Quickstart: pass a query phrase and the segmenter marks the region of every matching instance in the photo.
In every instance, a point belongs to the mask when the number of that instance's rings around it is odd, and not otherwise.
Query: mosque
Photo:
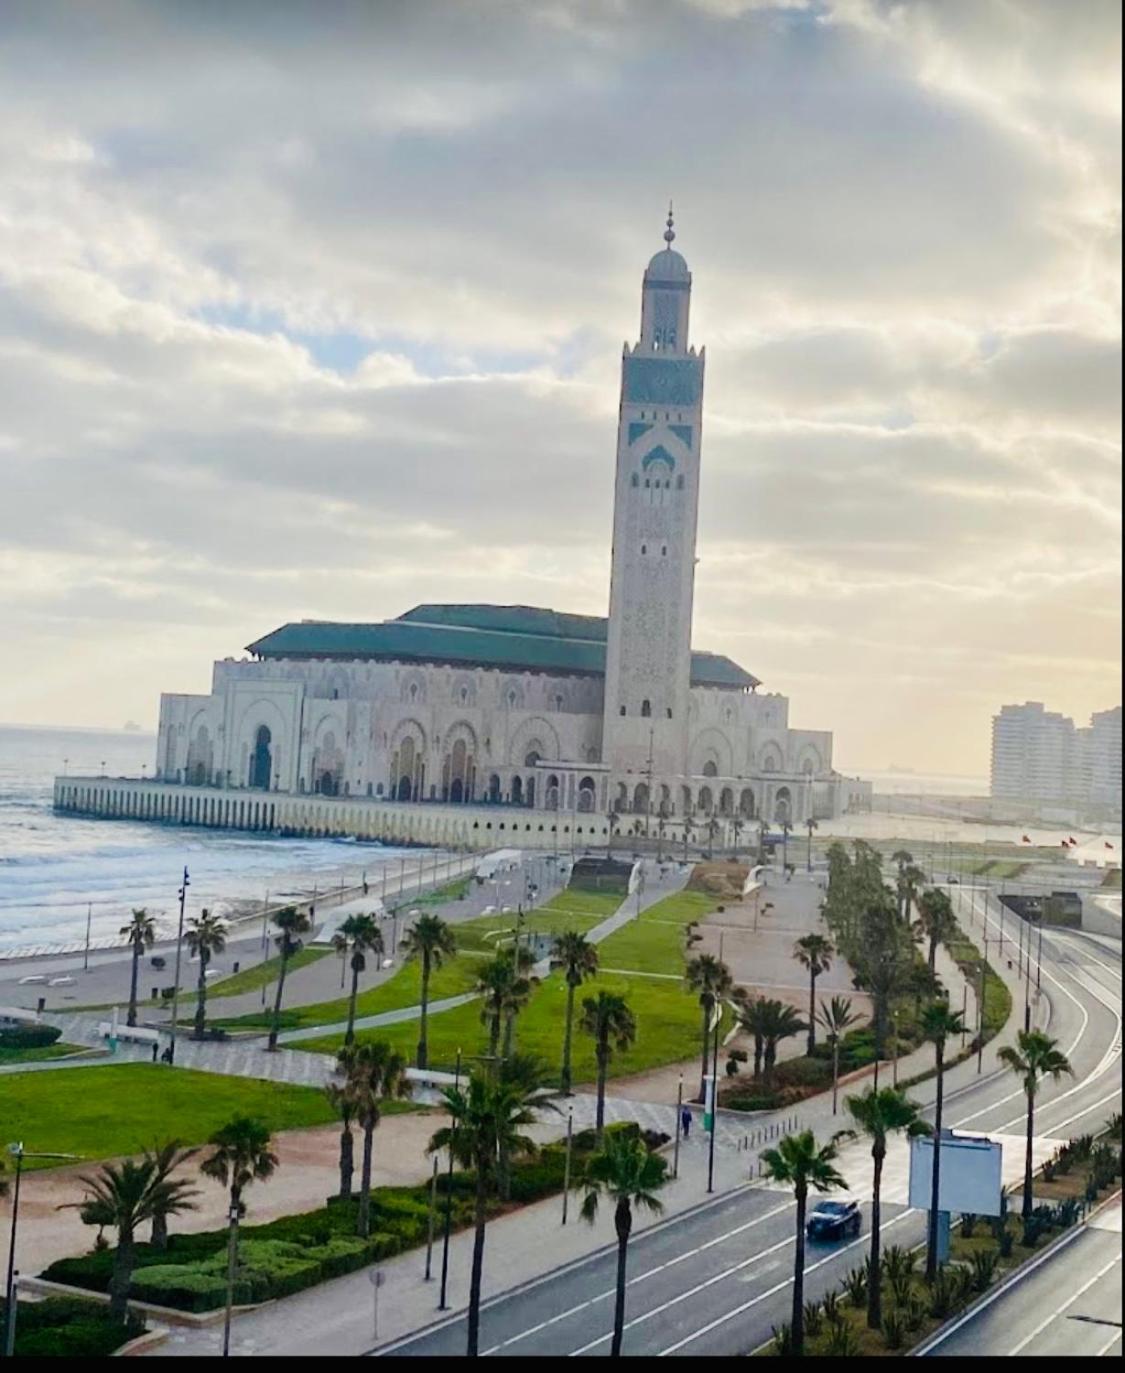
[[[705,351],[688,344],[692,275],[678,250],[670,211],[664,241],[643,274],[640,341],[624,348],[616,462],[611,583],[607,618],[522,606],[427,603],[383,623],[296,622],[283,625],[246,646],[251,657],[215,663],[210,695],[163,694],[154,781],[231,792],[338,798],[410,805],[486,805],[607,815],[611,811],[679,822],[713,816],[792,823],[832,816],[861,803],[866,786],[833,771],[831,732],[790,728],[787,698],[759,691],[759,679],[725,655],[693,649],[691,639],[699,494]]]

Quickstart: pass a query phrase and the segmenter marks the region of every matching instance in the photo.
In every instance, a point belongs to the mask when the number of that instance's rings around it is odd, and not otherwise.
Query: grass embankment
[[[514,937],[516,916],[499,913],[452,925],[459,953],[431,973],[430,1002],[472,991],[482,961]],[[535,933],[560,933],[566,929],[588,930],[617,909],[621,898],[611,894],[563,891],[524,918],[523,930]],[[381,985],[359,992],[356,1015],[361,1018],[417,1005],[421,996],[421,970],[418,962],[408,961]],[[347,1020],[348,1000],[344,995],[331,1000],[285,1009],[280,1020],[283,1030],[334,1025]],[[272,1012],[268,1009],[237,1017],[209,1019],[209,1024],[232,1030],[261,1029],[272,1026]]]
[[[685,926],[714,908],[714,898],[698,893],[682,892],[664,899],[598,944],[599,962],[604,971],[579,991],[577,1002],[602,990],[625,997],[637,1021],[636,1043],[628,1050],[615,1052],[610,1071],[613,1078],[688,1059],[697,1051],[701,1013],[696,996],[683,987]],[[561,974],[555,973],[543,980],[516,1024],[516,1044],[520,1052],[540,1057],[552,1073],[561,1062],[567,984]],[[479,1004],[474,1002],[430,1017],[428,1030],[430,1066],[453,1069],[459,1048],[467,1058],[487,1051],[487,1029],[481,1022]],[[418,1040],[416,1022],[383,1027],[362,1037],[385,1039],[402,1054],[412,1057]],[[589,1082],[595,1077],[593,1041],[576,1029],[573,1044],[574,1081]],[[301,1042],[300,1049],[334,1054],[343,1042],[341,1034]],[[592,894],[563,893],[556,901],[590,900]],[[575,928],[573,918],[558,928]]]
[[[149,1064],[120,1064],[11,1075],[3,1079],[1,1113],[8,1138],[23,1140],[29,1152],[70,1152],[86,1160],[133,1154],[173,1135],[186,1144],[200,1144],[234,1115],[255,1115],[274,1131],[321,1125],[336,1119],[325,1097],[316,1089]],[[67,1160],[27,1160],[27,1168],[62,1166]],[[405,1103],[392,1103],[386,1109],[407,1107]]]
[[[88,1046],[74,1045],[57,1042],[49,1045],[26,1048],[6,1048],[0,1045],[0,1066],[50,1060],[88,1052]]]
[[[1013,879],[1021,875],[1028,866],[1026,862],[1014,861],[999,859],[987,859],[973,864],[969,870],[972,875],[984,877],[995,880],[1006,880]]]
[[[255,966],[241,970],[237,973],[209,984],[207,991],[208,1003],[252,991],[275,982],[279,973],[281,961],[280,957],[275,957]],[[334,952],[330,947],[305,947],[289,960],[287,978],[299,969],[317,962]],[[187,999],[182,995],[181,1000]]]

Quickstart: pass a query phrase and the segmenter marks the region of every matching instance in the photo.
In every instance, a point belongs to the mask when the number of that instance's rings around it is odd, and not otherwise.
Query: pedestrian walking
[[[151,1062],[155,1064],[157,1062],[159,1050],[159,1045],[158,1041],[154,1041],[152,1048]]]
[[[681,1115],[681,1123],[683,1138],[688,1139],[692,1122],[692,1113],[686,1105],[682,1110]]]

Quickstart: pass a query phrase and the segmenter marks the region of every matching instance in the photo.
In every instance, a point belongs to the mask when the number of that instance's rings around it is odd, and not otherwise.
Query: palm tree
[[[533,974],[535,959],[531,950],[518,944],[504,953],[511,960],[514,970],[514,978],[504,1008],[504,1031],[502,1055],[506,1059],[513,1054],[515,1025],[518,1016],[529,1004],[533,988],[538,985],[538,979]]]
[[[758,858],[759,864],[765,864],[766,860],[766,839],[768,835],[768,823],[763,814],[760,818],[758,826],[759,838],[759,851]]]
[[[810,1187],[819,1193],[845,1188],[848,1184],[833,1165],[837,1155],[837,1136],[823,1146],[819,1146],[812,1131],[808,1130],[795,1135],[784,1135],[777,1147],[766,1150],[761,1157],[770,1180],[791,1186],[796,1200],[796,1247],[791,1321],[792,1355],[799,1357],[804,1354],[804,1309],[805,1229],[808,1194]]]
[[[783,1039],[793,1037],[807,1029],[806,1024],[792,1007],[778,1000],[760,998],[746,1004],[739,1017],[741,1026],[755,1036],[755,1077],[762,1073],[764,1082],[771,1082],[776,1062],[777,1049]]]
[[[564,1095],[571,1096],[572,1078],[572,1036],[575,992],[587,978],[595,976],[598,968],[598,956],[596,948],[578,931],[567,931],[556,938],[552,951],[552,959],[562,965],[567,988],[562,1065],[560,1080],[561,1090]]]
[[[421,967],[420,1028],[416,1057],[416,1067],[425,1069],[428,1065],[427,1018],[430,980],[433,970],[442,966],[445,959],[454,957],[458,949],[452,928],[437,915],[427,913],[418,917],[403,939],[403,946],[407,957],[419,960]]]
[[[581,1209],[582,1218],[592,1225],[596,1218],[599,1202],[603,1197],[614,1205],[614,1220],[618,1246],[614,1328],[610,1353],[614,1357],[620,1356],[624,1326],[628,1242],[632,1231],[634,1206],[657,1215],[664,1209],[655,1192],[665,1181],[666,1165],[663,1159],[650,1152],[640,1135],[612,1134],[606,1138],[603,1150],[588,1161],[584,1181],[585,1194]]]
[[[813,834],[818,828],[818,822],[810,815],[804,823],[807,831],[807,871],[812,872],[812,863],[811,859],[812,851],[812,838]]]
[[[745,827],[745,822],[740,814],[737,814],[732,818],[730,826],[732,841],[732,857],[737,858],[737,854],[739,846],[740,837]]]
[[[817,976],[830,969],[834,952],[833,946],[829,940],[821,935],[814,933],[800,938],[794,946],[794,957],[809,972],[810,987],[807,1054],[811,1057],[815,1048],[815,987]]]
[[[354,1174],[354,1142],[352,1132],[352,1123],[356,1113],[356,1104],[348,1092],[346,1087],[336,1083],[328,1083],[323,1089],[327,1099],[340,1119],[342,1125],[340,1137],[339,1162],[340,1184],[339,1194],[341,1198],[350,1198],[352,1194],[352,1182]]]
[[[882,1323],[880,1243],[881,1211],[881,1183],[888,1138],[892,1133],[905,1132],[909,1135],[930,1135],[930,1128],[922,1118],[920,1105],[906,1097],[905,1093],[893,1088],[884,1088],[880,1090],[870,1089],[862,1095],[849,1096],[846,1101],[850,1113],[862,1132],[872,1140],[873,1186],[871,1209],[871,1238],[868,1285],[867,1325],[878,1330]]]
[[[173,1172],[196,1156],[199,1149],[182,1149],[180,1141],[171,1140],[155,1147],[152,1151],[145,1150],[145,1159],[153,1162],[156,1198],[152,1214],[151,1247],[162,1252],[168,1246],[168,1216],[187,1207],[170,1205],[174,1202],[185,1202],[187,1198],[197,1195],[195,1189],[177,1184],[176,1189],[166,1190],[161,1185],[169,1180]]]
[[[580,1028],[594,1039],[597,1074],[595,1136],[599,1148],[603,1137],[606,1077],[614,1048],[624,1050],[631,1046],[636,1036],[636,1021],[624,998],[617,994],[600,991],[596,997],[588,997],[583,1000]]]
[[[938,1209],[940,1190],[940,1146],[942,1126],[944,1086],[944,1052],[948,1037],[961,1034],[965,1028],[959,1011],[951,1010],[945,1000],[936,1000],[924,1010],[921,1022],[923,1037],[934,1045],[936,1074],[935,1089],[935,1111],[933,1135],[934,1140],[931,1185],[931,1201],[928,1222],[926,1273],[927,1281],[933,1281],[937,1271]]]
[[[692,816],[685,812],[683,819],[684,862],[688,862],[689,842],[694,826],[694,822]]]
[[[489,1030],[489,1056],[495,1059],[499,1054],[501,1033],[512,1016],[525,1005],[530,996],[531,987],[527,978],[522,976],[516,962],[514,951],[505,951],[498,954],[479,969],[475,990],[482,999],[480,1020]]]
[[[268,1127],[259,1119],[237,1115],[212,1135],[208,1142],[213,1152],[201,1163],[201,1173],[229,1188],[227,1296],[223,1344],[223,1356],[229,1355],[229,1348],[234,1282],[237,1266],[239,1220],[245,1212],[242,1193],[255,1181],[268,1181],[278,1166],[278,1159],[272,1148],[272,1141]]]
[[[949,897],[945,892],[937,888],[928,888],[917,900],[918,919],[913,927],[916,935],[928,939],[928,951],[927,964],[931,977],[935,972],[936,950],[938,944],[950,938],[958,927]]]
[[[84,1223],[103,1227],[111,1224],[117,1231],[117,1242],[108,1289],[110,1298],[109,1308],[112,1318],[124,1323],[127,1312],[127,1299],[136,1258],[136,1235],[138,1228],[161,1212],[166,1216],[195,1208],[191,1198],[195,1191],[186,1180],[158,1179],[156,1161],[151,1155],[140,1159],[104,1164],[96,1174],[81,1175],[78,1180],[86,1190],[82,1202],[65,1204],[61,1209],[77,1209]]]
[[[782,833],[783,847],[783,871],[788,872],[787,851],[787,847],[788,837],[794,828],[788,819],[781,820],[780,827]]]
[[[714,841],[721,828],[719,820],[713,815],[708,818],[706,829],[708,839],[707,858],[712,860],[713,856]]]
[[[734,984],[733,979],[728,966],[713,955],[701,954],[689,962],[685,970],[685,980],[689,989],[698,994],[699,1004],[702,1010],[700,1099],[705,1099],[708,1068],[711,1017],[723,997],[729,994]]]
[[[656,859],[659,864],[663,861],[663,844],[667,828],[667,815],[662,811],[658,817],[656,826],[658,843]]]
[[[1028,1218],[1032,1211],[1033,1120],[1035,1100],[1042,1082],[1049,1077],[1056,1081],[1065,1073],[1073,1073],[1073,1069],[1064,1053],[1057,1048],[1058,1042],[1039,1030],[1018,1032],[1016,1047],[1004,1046],[998,1051],[998,1058],[1014,1073],[1021,1078],[1027,1102],[1027,1121],[1022,1216]]]
[[[228,927],[222,919],[203,909],[199,917],[190,917],[185,936],[190,955],[199,959],[196,1007],[194,1017],[194,1038],[201,1039],[205,1032],[207,985],[206,975],[212,956],[225,950]]]
[[[280,965],[272,1023],[268,1039],[268,1050],[277,1049],[284,986],[289,960],[304,947],[302,937],[313,928],[309,913],[289,905],[272,915],[272,922],[280,932],[274,939],[280,955]]]
[[[127,942],[132,948],[131,983],[127,1017],[127,1026],[136,1027],[137,1015],[139,961],[143,951],[152,947],[155,941],[155,922],[147,913],[146,908],[133,909],[131,921],[119,929],[119,934],[125,937]]]
[[[919,866],[909,864],[902,873],[901,880],[903,889],[902,895],[904,914],[904,922],[909,920],[910,911],[916,901],[918,893],[923,887],[926,879],[925,874]]]
[[[406,1074],[406,1061],[385,1041],[368,1041],[343,1047],[337,1057],[337,1071],[345,1076],[344,1090],[351,1102],[357,1120],[363,1131],[363,1147],[360,1191],[356,1230],[359,1236],[366,1238],[370,1235],[370,1199],[374,1133],[380,1121],[383,1104],[388,1100],[399,1099],[409,1095],[410,1087]]]
[[[354,1028],[359,977],[366,968],[366,954],[371,953],[381,957],[384,952],[382,933],[374,916],[370,914],[356,914],[346,918],[331,941],[337,954],[345,958],[350,954],[350,967],[352,975],[345,1040],[345,1045],[351,1044],[355,1039]]]
[[[504,1080],[499,1074],[474,1072],[466,1087],[444,1088],[443,1095],[452,1123],[438,1130],[430,1140],[429,1152],[448,1148],[455,1161],[475,1174],[474,1239],[468,1313],[467,1356],[478,1355],[481,1287],[489,1199],[496,1186],[498,1162],[502,1154],[510,1159],[535,1153],[536,1144],[522,1129],[536,1122],[535,1108],[546,1103],[539,1092],[530,1094],[521,1085]]]
[[[835,995],[828,1004],[822,1001],[817,1017],[818,1021],[826,1033],[826,1038],[833,1051],[833,1116],[837,1113],[840,1044],[846,1031],[861,1021],[863,1016],[853,1013],[850,999]]]
[[[741,1000],[738,1016],[740,1027],[747,1033],[753,1036],[754,1044],[754,1060],[753,1077],[760,1078],[765,1044],[765,1029],[768,1025],[768,1012],[762,1009],[765,1004],[763,997]]]
[[[899,849],[892,854],[891,859],[897,866],[896,890],[897,894],[897,907],[899,919],[905,922],[908,918],[908,909],[905,902],[905,884],[904,877],[907,866],[913,864],[913,855],[905,849]]]

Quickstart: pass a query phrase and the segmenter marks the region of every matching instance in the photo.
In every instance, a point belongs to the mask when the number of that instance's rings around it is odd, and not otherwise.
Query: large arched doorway
[[[271,743],[272,737],[270,729],[263,724],[256,732],[254,748],[250,759],[249,786],[254,789],[269,790],[271,782],[272,762]]]
[[[791,821],[792,815],[792,807],[791,796],[788,786],[779,788],[775,798],[774,817],[775,821],[779,823]]]
[[[560,783],[557,775],[552,774],[547,777],[545,801],[546,808],[552,810],[558,810],[560,802]]]
[[[595,801],[596,797],[595,784],[592,778],[587,776],[582,778],[579,784],[577,803],[577,810],[582,813],[592,813],[595,807]]]
[[[523,785],[522,778],[517,774],[512,777],[510,792],[510,799],[513,804],[523,804]]]

